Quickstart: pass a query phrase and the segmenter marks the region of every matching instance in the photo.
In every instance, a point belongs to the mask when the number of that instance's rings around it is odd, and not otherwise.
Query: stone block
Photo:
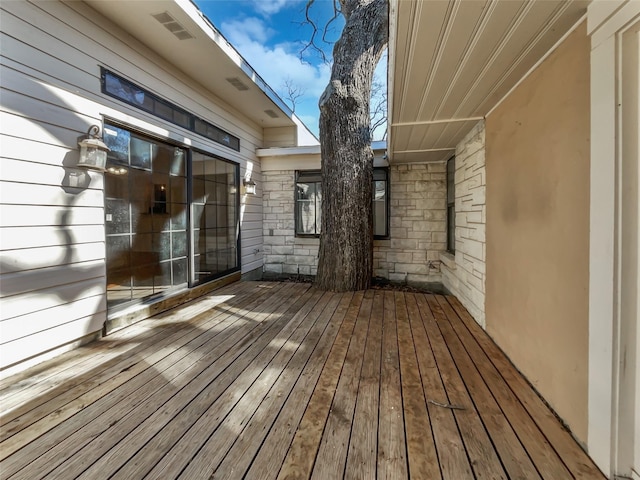
[[[432,221],[446,221],[446,210],[423,210],[422,214],[422,218],[423,220]]]
[[[427,192],[427,198],[430,199],[446,199],[446,191],[429,191],[431,192]]]
[[[446,231],[444,232],[432,232],[431,235],[431,240],[432,242],[441,243],[446,243],[447,241],[447,235]]]
[[[427,168],[430,174],[431,173],[442,173],[442,172],[446,173],[446,162],[440,162],[436,163],[431,163],[427,164]]]
[[[291,191],[278,190],[280,191],[270,191],[268,196],[269,200],[289,200],[293,201],[293,197],[294,193],[291,189]]]
[[[264,244],[267,245],[274,245],[272,246],[281,245],[285,245],[285,237],[283,236],[265,236],[263,240]]]
[[[272,252],[273,254],[286,255],[291,255],[294,253],[294,249],[293,245],[284,245],[284,243],[281,245],[275,245],[271,247]]]
[[[279,274],[283,273],[283,268],[282,264],[264,264],[265,272],[273,273],[277,273]]]
[[[402,283],[406,282],[407,278],[408,275],[404,273],[400,273],[390,272],[388,276],[388,279],[393,282]]]
[[[428,268],[426,263],[421,264],[405,263],[396,263],[394,268],[396,272],[400,272],[409,274],[421,274],[425,275],[428,274]]]
[[[286,263],[290,264],[305,265],[312,265],[315,263],[316,257],[308,255],[300,255],[296,254],[287,256]]]
[[[445,222],[429,221],[414,221],[412,227],[413,231],[428,232],[446,232],[446,226]]]
[[[462,249],[465,254],[478,260],[483,261],[484,259],[484,255],[483,250],[484,244],[475,240],[465,239],[462,246]]]
[[[418,251],[420,252],[415,252],[411,253],[411,262],[414,263],[423,263],[427,261],[427,252],[425,251]]]
[[[262,183],[263,192],[282,191],[284,190],[282,182],[272,181],[266,181]]]
[[[311,266],[303,265],[302,264],[299,268],[299,273],[302,275],[311,275]]]
[[[390,234],[391,238],[398,238],[400,239],[407,238],[407,228],[397,228],[393,227],[391,228],[390,229]]]
[[[466,213],[466,222],[470,223],[471,224],[484,224],[483,220],[482,211],[471,211]]]
[[[299,272],[298,265],[294,264],[284,264],[283,267],[283,272],[281,273],[292,274],[298,274]]]
[[[293,201],[290,203],[284,204],[282,207],[282,213],[286,214],[293,215],[294,211],[294,205]]]
[[[413,258],[411,252],[392,251],[387,253],[387,261],[393,263],[411,263]]]
[[[439,250],[431,250],[427,251],[427,261],[436,261],[440,260],[440,254],[445,250],[441,249],[437,249]]]

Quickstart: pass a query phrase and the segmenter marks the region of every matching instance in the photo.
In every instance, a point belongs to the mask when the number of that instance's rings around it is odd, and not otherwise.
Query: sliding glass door
[[[238,210],[238,169],[235,164],[195,151],[192,154],[192,222],[193,232],[192,283],[197,284],[231,270],[237,269],[239,265],[238,256],[239,219]]]
[[[182,288],[206,281],[238,268],[238,165],[138,134],[125,128],[107,123],[104,128],[104,140],[110,149],[105,177],[105,213],[107,277],[107,299],[109,308],[162,295],[169,290]],[[192,169],[188,168],[189,153],[192,159]]]

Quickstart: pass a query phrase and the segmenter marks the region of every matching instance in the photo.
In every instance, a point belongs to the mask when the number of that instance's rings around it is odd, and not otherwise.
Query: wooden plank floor
[[[454,297],[380,290],[340,294],[321,292],[303,283],[239,282],[0,382],[0,479],[72,478],[167,479],[373,479],[600,479],[604,478],[525,380]]]

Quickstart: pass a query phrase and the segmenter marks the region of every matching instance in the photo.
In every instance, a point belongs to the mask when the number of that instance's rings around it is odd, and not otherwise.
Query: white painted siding
[[[102,125],[103,118],[107,117],[158,136],[196,147],[239,164],[241,176],[261,182],[260,164],[255,154],[256,147],[262,147],[262,129],[171,66],[158,55],[81,2],[21,2],[1,3],[0,62],[2,82],[0,94],[0,317],[0,371],[0,376],[15,369],[8,367],[80,339],[100,330],[106,318],[106,284],[103,175],[74,168],[78,159],[77,138],[93,124]],[[241,138],[241,152],[236,152],[102,94],[100,83],[101,65]],[[262,267],[262,209],[259,192],[254,196],[242,195],[242,272]]]

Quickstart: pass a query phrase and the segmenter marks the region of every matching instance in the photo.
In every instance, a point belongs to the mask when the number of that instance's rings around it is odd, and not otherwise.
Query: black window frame
[[[188,188],[187,195],[188,207],[190,211],[187,217],[188,221],[188,232],[190,236],[189,267],[191,268],[195,253],[191,247],[195,241],[193,219],[193,207],[195,204],[193,197],[194,189],[194,180],[193,153],[204,155],[229,164],[234,167],[235,197],[235,210],[237,215],[235,219],[235,226],[237,235],[236,246],[236,267],[232,267],[226,270],[217,272],[197,280],[194,273],[190,269],[188,277],[190,289],[210,282],[235,272],[240,272],[242,267],[241,258],[242,232],[240,219],[241,203],[239,191],[240,191],[240,165],[236,162],[197,147],[186,147],[188,151],[187,172],[187,178]]]
[[[297,213],[298,191],[298,184],[301,178],[306,183],[321,183],[321,172],[318,170],[296,170],[295,174],[294,193],[294,229],[295,237],[304,238],[319,238],[320,233],[307,233],[299,232],[300,224],[300,219]],[[373,182],[378,181],[385,181],[385,224],[384,229],[385,233],[382,235],[374,235],[374,239],[379,240],[388,239],[390,230],[390,192],[389,171],[388,167],[374,167]],[[372,206],[374,200],[372,198]]]
[[[301,221],[298,214],[299,189],[298,184],[301,182],[308,183],[321,184],[321,172],[317,170],[299,170],[295,172],[294,197],[294,231],[296,237],[305,238],[319,238],[320,234],[317,227],[317,223],[314,223],[314,231],[317,233],[309,233],[299,232]],[[316,208],[320,209],[321,214],[321,206],[316,205]]]
[[[447,240],[446,251],[452,254],[455,254],[455,178],[455,155],[446,162],[446,185],[447,221]]]
[[[149,304],[167,298],[176,293],[184,291],[216,280],[232,273],[240,272],[242,267],[241,258],[242,232],[240,225],[240,212],[241,202],[239,193],[235,194],[235,208],[238,215],[235,221],[237,226],[236,255],[237,266],[214,274],[199,281],[192,281],[193,233],[192,214],[193,179],[192,154],[195,152],[209,156],[230,164],[235,167],[234,179],[236,192],[239,192],[240,185],[240,165],[234,161],[204,149],[195,147],[145,130],[114,118],[105,116],[102,123],[103,129],[112,126],[126,130],[138,136],[146,137],[150,140],[159,142],[183,149],[186,153],[184,174],[186,178],[186,211],[185,226],[187,237],[186,255],[187,259],[187,281],[157,294],[141,297],[119,304],[107,306],[107,318],[113,318],[132,306]],[[106,189],[103,189],[103,201],[107,204]],[[108,236],[105,231],[105,245]]]
[[[206,138],[235,151],[240,151],[240,142],[239,138],[169,101],[101,66],[101,89],[102,93],[155,116]],[[143,94],[144,101],[134,102],[125,95],[116,93],[109,88],[108,83],[109,78],[116,80],[122,86],[126,87],[129,91]],[[170,116],[159,111],[160,106],[170,113]]]

